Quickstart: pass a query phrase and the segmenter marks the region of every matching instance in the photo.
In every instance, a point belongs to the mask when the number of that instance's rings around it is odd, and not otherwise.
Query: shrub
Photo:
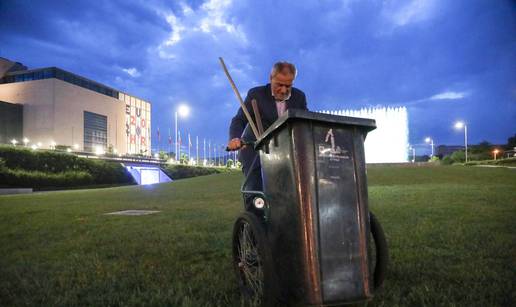
[[[16,148],[12,146],[0,146],[0,158],[4,161],[3,165],[7,170],[16,171],[25,171],[25,173],[20,172],[20,176],[24,176],[28,181],[30,176],[21,174],[37,172],[48,174],[50,178],[54,178],[50,175],[72,174],[75,173],[80,174],[85,173],[94,179],[92,183],[101,184],[134,183],[134,180],[122,165],[118,163],[94,159],[81,158],[73,154],[61,152],[41,150],[36,151],[24,148]],[[0,180],[1,184],[10,184],[5,177]],[[44,177],[43,175],[34,175],[34,181]],[[69,186],[67,183],[61,186]],[[65,177],[71,175],[64,175]],[[76,179],[71,178],[72,181]]]
[[[5,168],[0,169],[0,183],[7,186],[39,188],[48,187],[66,187],[90,185],[94,183],[94,178],[86,172],[82,171],[71,171],[59,173],[47,173],[38,171],[14,170],[9,169]]]
[[[454,161],[453,160],[449,154],[448,156],[446,156],[441,160],[441,164],[444,165],[449,165],[453,164]]]
[[[221,169],[205,167],[194,166],[178,165],[168,165],[162,169],[168,176],[174,180],[193,177],[206,175],[220,173],[223,171]]]

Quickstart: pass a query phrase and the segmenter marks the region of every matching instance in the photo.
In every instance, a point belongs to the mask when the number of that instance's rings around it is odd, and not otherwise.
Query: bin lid
[[[272,124],[255,143],[255,148],[259,147],[263,141],[273,134],[274,131],[280,128],[288,122],[296,120],[306,120],[329,123],[350,126],[356,126],[362,128],[363,132],[367,132],[376,129],[376,123],[374,119],[369,119],[336,115],[314,112],[298,109],[289,109]]]

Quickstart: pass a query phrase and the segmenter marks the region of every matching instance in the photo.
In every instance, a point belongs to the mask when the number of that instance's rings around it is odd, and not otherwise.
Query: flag
[[[192,146],[190,135],[189,133],[188,135],[188,145],[191,146]]]
[[[178,145],[181,146],[181,144],[182,144],[180,131],[178,131]]]
[[[158,142],[160,142],[160,131],[158,126],[157,130],[157,134]]]
[[[171,145],[172,143],[172,138],[170,132],[170,127],[168,130],[168,144]]]

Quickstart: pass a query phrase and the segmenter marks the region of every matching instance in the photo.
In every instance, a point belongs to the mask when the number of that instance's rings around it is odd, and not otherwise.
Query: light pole
[[[178,114],[182,117],[187,117],[190,111],[188,106],[184,104],[181,104],[178,108],[175,113],[175,155],[176,161],[180,161],[180,156],[178,156],[179,145],[178,142]]]
[[[409,145],[409,149],[412,153],[412,163],[415,163],[415,149],[414,147]]]
[[[496,148],[493,152],[494,156],[494,160],[496,160],[496,157],[499,152],[498,148],[497,150]]]
[[[13,146],[17,146],[15,145],[19,142],[15,139],[12,139],[11,142]]]
[[[459,121],[455,123],[455,127],[456,129],[460,129],[464,128],[464,135],[465,153],[465,161],[467,164],[468,160],[468,154],[467,137],[467,126],[464,122],[460,121]]]
[[[425,142],[430,144],[431,146],[431,159],[434,155],[434,142],[432,138],[428,137],[425,140]]]
[[[27,147],[28,144],[30,140],[26,137],[23,139],[24,146]]]

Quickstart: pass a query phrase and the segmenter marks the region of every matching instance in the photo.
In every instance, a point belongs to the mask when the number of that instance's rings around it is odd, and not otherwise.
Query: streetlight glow
[[[97,146],[95,150],[95,154],[98,155],[103,155],[104,153],[104,151],[102,147],[101,146]]]
[[[180,153],[181,147],[180,149],[180,144],[178,144],[178,114],[182,117],[187,117],[189,113],[189,107],[185,104],[181,104],[178,108],[175,113],[175,159],[176,161],[180,161]]]
[[[11,142],[15,147],[18,142],[16,139],[15,139],[12,139]]]
[[[497,156],[497,155],[499,152],[498,148],[497,150],[496,148],[494,151],[493,149],[494,159],[495,161]]]
[[[29,140],[26,136],[23,140],[24,145],[27,146],[27,144],[28,144],[30,140]]]
[[[187,117],[189,114],[190,110],[188,106],[184,104],[183,104],[179,106],[178,111],[179,115],[182,117]]]
[[[425,142],[430,144],[431,146],[431,157],[435,156],[434,155],[434,142],[432,138],[428,137],[426,137],[425,140]]]
[[[455,128],[458,129],[464,129],[464,138],[465,156],[465,162],[468,162],[468,157],[467,134],[467,127],[466,123],[462,122],[463,121],[459,121],[455,123]]]

